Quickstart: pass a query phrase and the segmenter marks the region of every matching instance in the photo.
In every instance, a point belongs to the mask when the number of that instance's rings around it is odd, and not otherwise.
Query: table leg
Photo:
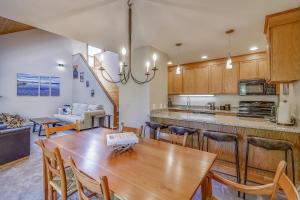
[[[111,128],[110,124],[112,123],[110,123],[111,119],[111,116],[109,114],[108,119],[108,128],[110,129]]]
[[[201,185],[201,200],[207,200],[208,196],[207,194],[208,190],[207,192],[208,188],[208,179],[209,178],[205,177],[202,182]]]
[[[38,136],[41,136],[42,126],[41,124],[39,128]]]
[[[36,130],[36,123],[34,123],[33,126],[33,134]]]

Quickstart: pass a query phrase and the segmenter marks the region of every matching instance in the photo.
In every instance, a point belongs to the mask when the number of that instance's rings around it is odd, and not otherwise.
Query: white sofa
[[[99,126],[103,126],[104,120],[105,112],[102,105],[83,104],[77,103],[73,103],[71,107],[71,111],[67,114],[62,112],[62,109],[60,108],[57,114],[54,114],[54,118],[67,123],[75,123],[78,119],[80,122],[80,130],[87,129]]]

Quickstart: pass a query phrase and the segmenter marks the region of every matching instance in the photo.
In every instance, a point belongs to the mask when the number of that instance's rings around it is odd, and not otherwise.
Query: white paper
[[[131,132],[122,132],[124,133],[120,133],[108,134],[106,135],[107,139],[107,144],[108,146],[121,145],[137,144],[138,142],[138,138],[135,133]]]

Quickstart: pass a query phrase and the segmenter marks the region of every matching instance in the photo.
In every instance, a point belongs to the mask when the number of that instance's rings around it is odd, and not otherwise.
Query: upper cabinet
[[[197,67],[195,70],[196,80],[196,84],[195,93],[200,94],[208,94],[209,92],[209,66],[206,66],[202,67]]]
[[[181,74],[176,74],[176,67],[170,67],[168,75],[168,87],[170,95],[185,94],[238,94],[238,86],[239,80],[244,79],[248,80],[251,79],[261,79],[270,80],[270,70],[269,65],[266,60],[266,53],[262,52],[257,53],[233,57],[233,69],[226,69],[226,59],[218,59],[214,60],[188,64],[184,64],[181,71]]]
[[[268,44],[269,48],[268,51],[268,55],[270,67],[270,80],[273,82],[288,82],[296,80],[300,80],[300,7],[295,9],[291,10],[280,13],[273,14],[266,17],[265,28],[265,32],[267,36]]]
[[[183,91],[183,78],[182,73],[178,74],[176,74],[176,67],[171,67],[173,68],[169,68],[168,73],[168,93],[171,94],[181,94]]]
[[[196,90],[196,73],[196,69],[193,67],[185,67],[183,70],[183,93],[188,94],[194,94]]]
[[[267,63],[268,62],[264,59],[258,59],[260,60],[256,60],[244,61],[240,62],[240,79],[243,80],[258,79],[262,79],[269,80],[270,75],[269,66]]]
[[[212,94],[221,94],[223,90],[222,91],[223,83],[223,66],[226,64],[222,64],[220,65],[214,65],[209,67],[209,93]]]
[[[238,92],[239,73],[239,64],[238,62],[234,62],[233,64],[233,68],[231,69],[226,69],[226,65],[223,65],[223,93],[226,94],[237,94]]]

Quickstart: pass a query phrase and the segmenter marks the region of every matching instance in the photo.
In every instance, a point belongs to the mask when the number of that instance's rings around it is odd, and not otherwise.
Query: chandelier
[[[231,35],[234,31],[234,29],[231,29],[225,32],[228,36],[228,48],[229,46],[228,51],[228,57],[226,63],[226,69],[232,69],[232,65],[231,52]]]
[[[157,58],[157,54],[153,54],[152,58],[153,62],[147,61],[145,63],[146,69],[145,76],[144,80],[139,80],[132,74],[132,70],[131,66],[132,62],[132,6],[133,4],[131,0],[128,0],[127,4],[128,6],[128,49],[129,47],[128,56],[128,64],[126,64],[126,57],[127,51],[125,47],[123,47],[121,51],[121,55],[122,55],[120,63],[118,77],[120,78],[117,80],[113,80],[113,79],[103,65],[103,61],[104,57],[102,56],[101,55],[100,66],[99,71],[100,69],[101,73],[102,77],[107,81],[113,83],[120,83],[124,85],[129,81],[130,77],[132,78],[135,83],[140,84],[144,84],[149,82],[154,79],[156,72],[158,69],[156,65]]]

